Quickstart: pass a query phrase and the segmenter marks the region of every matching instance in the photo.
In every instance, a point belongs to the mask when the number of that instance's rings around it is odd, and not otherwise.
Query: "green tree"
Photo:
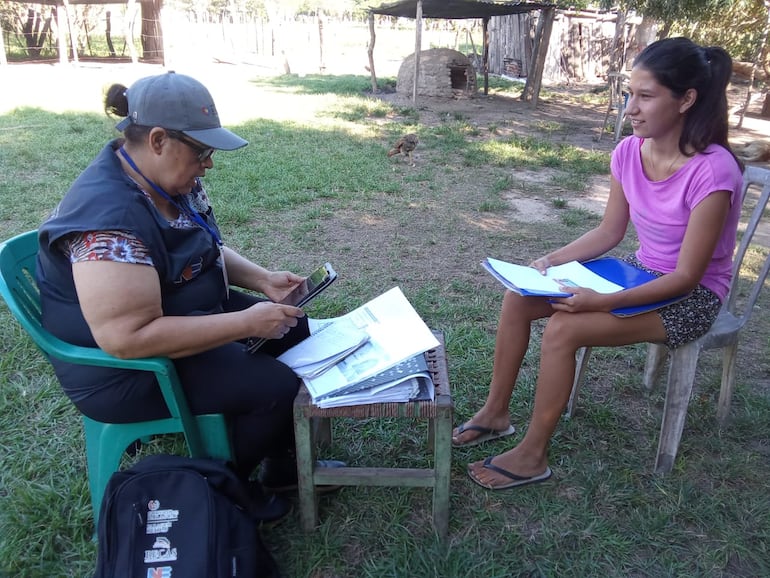
[[[618,10],[623,11],[634,11],[649,20],[653,20],[659,24],[658,38],[680,35],[686,36],[701,44],[723,46],[735,58],[743,60],[752,60],[762,39],[767,20],[768,9],[765,5],[766,0],[621,0]],[[613,2],[602,0],[602,8],[609,9]]]

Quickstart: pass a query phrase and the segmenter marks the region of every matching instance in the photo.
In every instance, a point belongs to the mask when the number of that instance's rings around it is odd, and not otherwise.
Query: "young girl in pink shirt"
[[[550,266],[596,258],[616,247],[624,238],[630,221],[635,226],[640,248],[626,260],[655,274],[658,279],[614,294],[601,294],[586,288],[572,288],[573,296],[556,299],[523,297],[508,290],[504,296],[497,334],[490,390],[485,404],[472,418],[453,431],[454,447],[470,446],[514,433],[508,405],[530,338],[532,320],[549,317],[542,337],[540,365],[532,419],[522,441],[509,451],[467,465],[471,480],[488,489],[503,489],[544,481],[552,475],[547,456],[548,444],[568,400],[574,376],[576,351],[583,346],[617,346],[643,342],[663,343],[673,348],[696,339],[707,332],[719,311],[731,279],[731,263],[741,202],[742,167],[728,145],[728,113],[726,91],[732,68],[731,57],[720,47],[701,47],[686,38],[670,38],[653,43],[637,56],[631,74],[626,116],[632,122],[633,134],[618,145],[612,155],[610,193],[601,224],[570,243],[530,263],[543,273]],[[686,294],[687,298],[657,310],[623,319],[609,312],[613,309],[661,301]]]

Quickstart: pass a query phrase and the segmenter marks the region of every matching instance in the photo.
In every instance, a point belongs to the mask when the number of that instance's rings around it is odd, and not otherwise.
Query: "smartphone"
[[[280,303],[300,307],[305,305],[333,282],[337,278],[337,274],[329,263],[325,263],[314,271],[288,295]]]
[[[325,263],[310,274],[288,295],[279,303],[300,307],[304,306],[333,282],[337,278],[337,274],[329,263]],[[246,348],[250,353],[255,353],[267,340],[267,338],[255,338],[248,341]]]

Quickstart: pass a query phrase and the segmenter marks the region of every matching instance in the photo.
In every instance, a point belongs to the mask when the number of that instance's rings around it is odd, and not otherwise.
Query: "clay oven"
[[[477,91],[476,71],[468,58],[459,52],[445,47],[420,51],[419,72],[417,90],[417,95],[454,98],[461,97],[473,97]],[[396,89],[398,93],[411,95],[413,91],[415,63],[415,57],[412,53],[402,63],[398,72]]]

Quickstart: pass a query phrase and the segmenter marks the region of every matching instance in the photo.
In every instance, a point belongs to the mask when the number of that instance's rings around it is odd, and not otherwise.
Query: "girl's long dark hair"
[[[722,47],[702,47],[684,37],[660,39],[646,47],[634,60],[634,65],[648,70],[660,84],[670,89],[675,96],[682,97],[689,88],[697,91],[696,103],[687,111],[679,143],[679,150],[687,156],[688,144],[696,153],[703,152],[710,144],[718,144],[729,150],[742,170],[744,165],[734,154],[728,142],[728,116],[727,89],[732,73],[732,59]]]

